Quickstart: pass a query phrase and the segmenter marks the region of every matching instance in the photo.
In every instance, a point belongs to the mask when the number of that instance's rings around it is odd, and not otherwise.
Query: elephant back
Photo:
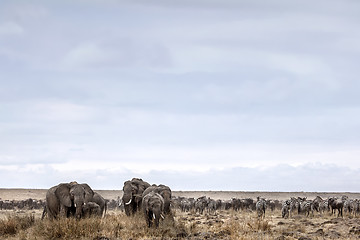
[[[144,192],[142,194],[143,199],[144,197],[145,196],[151,192],[157,192],[158,194],[158,187],[156,186],[151,186],[147,188],[146,188]]]
[[[143,196],[143,206],[145,210],[147,210],[153,206],[154,202],[156,202],[161,204],[161,208],[163,211],[164,207],[164,201],[163,197],[159,194],[153,191],[152,191]]]

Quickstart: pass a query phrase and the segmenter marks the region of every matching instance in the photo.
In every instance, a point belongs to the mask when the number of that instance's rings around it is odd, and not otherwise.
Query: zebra
[[[181,200],[180,203],[180,207],[182,212],[189,212],[191,210],[192,206],[191,201],[189,199],[185,198]]]
[[[291,217],[292,213],[294,210],[298,210],[299,208],[299,202],[297,198],[293,197],[291,197],[290,200],[289,213],[289,217]]]
[[[317,211],[318,212],[320,212],[320,203],[324,200],[319,196],[317,196],[313,201],[313,209]]]
[[[282,218],[287,218],[289,217],[290,205],[291,201],[289,200],[287,200],[282,203],[282,208],[281,210],[282,214]]]
[[[217,204],[215,200],[210,198],[208,198],[208,200],[207,209],[209,214],[212,213],[216,214],[216,206]]]
[[[305,196],[304,198],[298,197],[299,203],[298,213],[305,213],[307,217],[308,215],[309,217],[310,213],[311,211],[312,215],[314,215],[313,210],[314,209],[313,206],[313,201],[309,200],[307,200]]]
[[[352,206],[353,200],[351,199],[347,199],[343,201],[344,204],[343,208],[345,214],[347,211],[350,215],[352,211]]]
[[[204,209],[207,207],[207,201],[206,196],[201,196],[203,197],[199,197],[196,201],[195,204],[195,212],[199,211],[200,214],[203,214]]]
[[[355,218],[357,214],[358,213],[360,212],[360,200],[358,199],[354,199],[352,203],[352,211]]]
[[[319,208],[320,214],[326,211],[328,212],[330,209],[328,199],[325,199],[321,202],[320,203]]]
[[[329,206],[328,201],[327,199],[323,199],[319,196],[317,196],[313,201],[313,208],[321,214],[325,211],[328,211],[329,210]]]
[[[266,202],[267,201],[263,198],[257,197],[257,201],[255,207],[256,205],[256,210],[259,218],[265,218]]]

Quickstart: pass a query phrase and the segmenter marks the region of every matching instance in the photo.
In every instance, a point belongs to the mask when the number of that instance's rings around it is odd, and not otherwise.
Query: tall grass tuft
[[[5,218],[7,219],[0,220],[0,236],[15,235],[20,231],[25,230],[29,228],[34,225],[35,221],[35,219],[34,215],[18,216],[14,215],[10,215]]]

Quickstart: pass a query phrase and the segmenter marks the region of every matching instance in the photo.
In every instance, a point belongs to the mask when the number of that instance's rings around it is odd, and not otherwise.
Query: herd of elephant
[[[107,208],[107,201],[98,193],[93,191],[87,183],[79,184],[75,181],[70,183],[62,183],[49,189],[46,194],[46,201],[42,216],[42,220],[46,216],[51,219],[57,219],[63,217],[71,217],[82,218],[90,216],[104,216]],[[159,226],[159,220],[170,213],[170,204],[172,196],[170,187],[163,185],[152,185],[138,178],[134,178],[124,183],[123,190],[122,202],[127,216],[133,215],[138,211],[142,209],[148,226],[151,227],[152,225]]]
[[[130,216],[142,208],[148,226],[150,227],[154,224],[158,228],[160,218],[164,218],[164,215],[170,214],[170,205],[172,198],[172,194],[171,189],[167,186],[161,184],[159,185],[150,185],[149,183],[138,178],[134,178],[130,180],[125,182],[123,188],[123,192],[122,201],[126,215]]]
[[[77,218],[82,218],[88,216],[102,216],[105,214],[107,206],[107,201],[98,193],[93,191],[89,185],[85,183],[83,184],[79,184],[76,182],[72,182],[70,183],[61,183],[49,189],[46,194],[46,201],[42,216],[42,220],[46,215],[51,219],[56,219],[60,217],[68,217],[73,216]]]

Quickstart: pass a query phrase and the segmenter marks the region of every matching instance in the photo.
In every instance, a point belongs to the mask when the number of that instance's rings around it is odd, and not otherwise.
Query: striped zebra
[[[214,199],[208,198],[207,210],[209,214],[211,213],[216,214],[216,201]]]
[[[313,209],[317,211],[321,214],[326,211],[329,211],[329,206],[328,201],[327,199],[323,199],[319,196],[317,196],[313,201]]]
[[[281,211],[282,213],[282,218],[288,218],[289,216],[290,207],[290,203],[291,201],[289,200],[287,200],[282,203],[282,207]]]
[[[313,206],[313,201],[309,200],[307,200],[305,196],[304,198],[298,197],[299,203],[298,213],[305,213],[306,216],[309,216],[310,214],[311,211],[312,215],[314,215],[313,210],[314,209]]]
[[[207,206],[207,201],[206,196],[202,196],[202,197],[197,198],[195,202],[195,212],[200,212],[198,213],[203,214],[204,211]]]
[[[349,215],[351,215],[353,211],[353,205],[354,201],[353,199],[345,198],[343,201],[344,204],[343,209],[345,215],[348,211]]]
[[[299,202],[297,198],[293,197],[291,197],[290,200],[289,213],[289,217],[293,216],[292,215],[292,212],[298,212],[299,206]]]
[[[360,211],[360,200],[358,199],[354,199],[352,204],[352,208],[354,217],[356,217],[357,213],[359,213]]]
[[[255,207],[256,205],[256,210],[259,218],[265,218],[266,204],[266,200],[263,198],[257,197],[257,201]]]

